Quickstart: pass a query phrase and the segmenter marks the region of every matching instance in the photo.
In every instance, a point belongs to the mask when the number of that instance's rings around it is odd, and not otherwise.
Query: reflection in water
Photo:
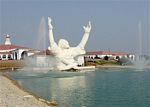
[[[84,91],[86,88],[86,78],[85,73],[77,72],[54,72],[48,71],[50,72],[43,72],[43,70],[40,74],[40,72],[18,71],[20,72],[12,72],[8,75],[10,75],[15,79],[17,80],[20,85],[24,87],[29,91],[49,101],[55,101],[62,107],[69,107],[71,103],[71,105],[75,105],[79,103],[79,105],[84,105],[84,104],[86,100],[86,91]],[[73,102],[74,101],[76,102]]]
[[[57,79],[59,87],[67,89],[67,88],[71,87],[72,89],[76,89],[78,87],[79,88],[83,87],[81,88],[85,88],[86,84],[85,83],[85,76],[81,76],[77,77],[65,78],[61,78]]]
[[[68,102],[72,102],[74,100],[75,102],[78,98],[78,100],[82,101],[80,103],[82,106],[84,103],[82,99],[85,99],[86,97],[85,95],[87,94],[81,90],[86,88],[86,85],[85,76],[77,76],[77,77],[61,78],[59,78],[53,81],[51,81],[51,86],[49,90],[50,90],[51,101],[52,100],[56,100],[60,103],[63,104],[64,107],[70,106],[68,104]],[[79,96],[76,100],[76,97],[75,97],[79,92],[83,92],[81,93],[80,94],[80,98]],[[59,97],[62,96],[64,97]],[[62,107],[62,105],[60,106]]]

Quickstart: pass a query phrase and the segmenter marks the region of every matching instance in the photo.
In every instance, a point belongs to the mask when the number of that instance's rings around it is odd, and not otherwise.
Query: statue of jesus
[[[53,30],[52,21],[50,17],[48,17],[48,29],[49,33],[50,49],[52,53],[53,53],[57,60],[57,65],[56,65],[58,70],[62,70],[77,69],[78,67],[78,63],[76,59],[75,58],[80,55],[85,54],[85,46],[89,37],[89,36],[91,29],[91,23],[89,22],[87,26],[83,26],[84,32],[83,38],[82,39],[80,43],[75,47],[71,47],[70,48],[69,43],[68,41],[64,39],[60,39],[58,43],[58,44],[55,42],[53,34]]]

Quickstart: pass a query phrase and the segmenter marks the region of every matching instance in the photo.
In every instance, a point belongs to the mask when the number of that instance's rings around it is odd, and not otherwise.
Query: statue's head
[[[63,49],[68,49],[70,47],[68,41],[64,39],[60,39],[58,43],[58,46]]]

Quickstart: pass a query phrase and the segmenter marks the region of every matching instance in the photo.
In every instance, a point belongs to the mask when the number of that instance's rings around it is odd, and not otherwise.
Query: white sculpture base
[[[79,71],[83,72],[81,71],[89,71],[95,69],[95,66],[83,66],[81,67],[76,67],[76,69],[72,68],[67,70],[61,70],[64,71],[73,71],[74,72]]]

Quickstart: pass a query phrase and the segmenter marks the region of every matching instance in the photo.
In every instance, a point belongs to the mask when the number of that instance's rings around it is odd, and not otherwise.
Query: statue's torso
[[[76,57],[82,54],[85,54],[85,50],[83,50],[79,47],[71,47],[67,49],[62,49],[56,45],[55,46],[51,48],[51,50],[57,59],[57,65],[58,69],[62,69],[66,67],[68,67],[66,68],[73,66],[71,67],[76,66],[77,66],[78,63],[77,62],[75,59]],[[67,63],[68,64],[65,63],[66,61]]]

